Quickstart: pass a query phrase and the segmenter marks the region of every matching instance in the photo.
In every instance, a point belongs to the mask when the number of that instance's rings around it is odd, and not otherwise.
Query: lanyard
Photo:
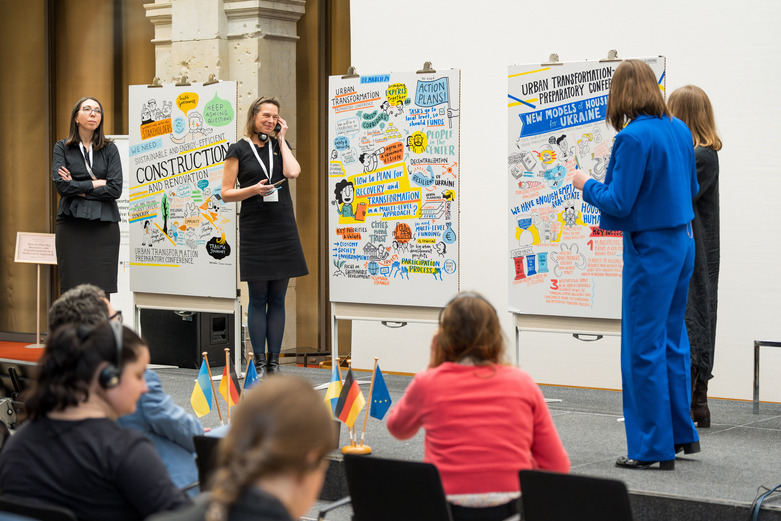
[[[93,148],[91,145],[88,152],[89,154],[89,162],[87,159],[87,154],[82,143],[80,141],[79,145],[85,164],[85,166],[91,178],[95,180],[96,178],[91,167],[91,163],[93,162]]]
[[[257,160],[270,183],[272,175],[270,175],[266,167],[262,162],[259,156],[255,146],[250,138],[245,137],[244,139],[248,142]],[[269,167],[273,175],[273,164],[272,145],[269,140],[267,146],[268,150],[269,162]]]

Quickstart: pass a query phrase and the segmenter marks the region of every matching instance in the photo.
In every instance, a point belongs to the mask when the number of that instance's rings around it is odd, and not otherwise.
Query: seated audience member
[[[430,364],[427,370],[417,373],[399,403],[390,411],[386,427],[398,439],[409,439],[422,427],[425,431],[424,460],[437,466],[455,521],[470,519],[502,520],[516,513],[520,487],[518,474],[521,469],[544,469],[568,473],[570,466],[569,459],[558,435],[541,391],[529,375],[516,367],[504,364],[505,346],[497,313],[489,302],[478,294],[463,292],[452,299],[441,314],[438,333],[432,339]]]
[[[203,435],[204,429],[197,418],[175,403],[172,398],[163,391],[160,378],[154,371],[147,369],[144,374],[148,390],[139,400],[134,413],[120,417],[117,422],[120,426],[132,428],[141,432],[150,438],[169,473],[174,484],[181,488],[197,481],[198,477],[193,440],[194,435]],[[67,322],[89,325],[95,325],[109,318],[115,319],[120,316],[113,308],[101,289],[94,285],[82,284],[68,291],[53,303],[49,311],[49,327],[51,332]],[[196,494],[197,490],[193,489],[191,493]]]
[[[239,521],[259,519],[266,521],[291,521],[304,515],[316,499],[322,486],[327,466],[326,456],[336,441],[331,417],[320,396],[306,380],[294,376],[280,375],[266,380],[263,385],[249,391],[236,408],[231,428],[219,445],[217,463],[209,499],[182,511],[155,516],[151,521]]]
[[[35,385],[25,401],[30,419],[10,439],[0,455],[0,494],[9,498],[43,503],[68,508],[82,521],[139,521],[156,512],[175,509],[190,503],[190,498],[174,485],[149,439],[137,432],[119,427],[114,420],[120,415],[132,413],[140,396],[146,391],[144,371],[149,360],[149,350],[134,332],[116,323],[105,322],[92,328],[70,324],[61,327],[48,336]]]

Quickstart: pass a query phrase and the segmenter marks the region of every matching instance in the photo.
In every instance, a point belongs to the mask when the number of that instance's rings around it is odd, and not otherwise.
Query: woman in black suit
[[[122,191],[122,170],[117,146],[104,135],[102,105],[94,98],[84,97],[75,104],[72,113],[68,138],[56,142],[53,153],[52,178],[61,197],[58,209],[56,231],[56,246],[60,283],[60,292],[64,292],[82,283],[91,283],[103,289],[108,294],[117,292],[118,259],[120,236],[118,223],[120,219],[117,201]]]

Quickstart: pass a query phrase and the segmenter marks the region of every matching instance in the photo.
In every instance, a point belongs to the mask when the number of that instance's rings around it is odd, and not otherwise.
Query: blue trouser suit
[[[690,414],[690,347],[684,321],[689,281],[693,270],[694,246],[690,223],[673,228],[646,231],[624,232],[623,248],[624,256],[622,298],[622,319],[621,360],[624,416],[629,458],[644,461],[665,461],[675,459],[674,445],[698,441],[698,435]]]

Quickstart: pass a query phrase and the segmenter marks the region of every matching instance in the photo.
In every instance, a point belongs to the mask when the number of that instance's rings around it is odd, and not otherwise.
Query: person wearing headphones
[[[434,464],[440,473],[444,490],[450,503],[454,521],[477,519],[488,521],[505,519],[517,513],[520,494],[518,471],[531,468],[565,472],[570,470],[569,459],[556,430],[541,390],[526,372],[505,363],[505,345],[498,316],[492,305],[477,293],[461,292],[451,300],[440,315],[439,330],[432,340],[430,365],[427,370],[417,373],[402,398],[390,412],[387,424],[389,432],[398,439],[410,439],[422,427],[425,431],[424,461]]]
[[[131,428],[143,433],[152,441],[172,480],[177,487],[184,488],[198,480],[198,472],[195,460],[195,451],[193,436],[204,434],[204,428],[196,417],[175,403],[172,397],[163,390],[159,374],[148,368],[144,373],[148,391],[139,398],[135,412],[119,417],[117,421],[120,426]],[[108,319],[120,320],[121,316],[104,296],[101,288],[90,284],[82,284],[64,293],[52,305],[48,312],[50,332],[69,322],[93,326]],[[197,494],[197,487],[190,490],[191,497]]]
[[[139,521],[157,512],[176,509],[191,503],[189,497],[173,484],[151,441],[141,433],[119,427],[114,420],[119,416],[134,412],[139,398],[147,389],[144,372],[150,359],[149,350],[137,334],[117,322],[104,322],[94,327],[67,323],[48,336],[34,387],[25,400],[29,420],[15,433],[0,453],[0,494],[8,498],[68,508],[82,521]]]

